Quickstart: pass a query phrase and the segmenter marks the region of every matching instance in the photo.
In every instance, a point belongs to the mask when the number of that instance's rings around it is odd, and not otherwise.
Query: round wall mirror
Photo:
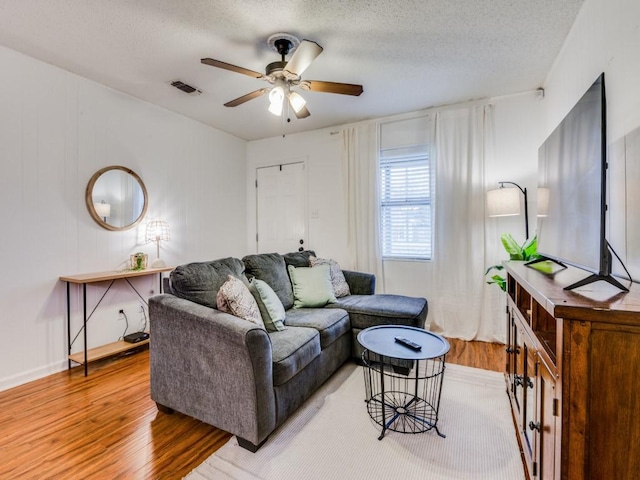
[[[147,192],[144,184],[139,176],[131,170],[122,166],[110,166],[97,171],[91,178],[87,186],[85,198],[88,210],[92,218],[101,226],[106,229],[116,231],[126,230],[132,228],[141,221],[146,212],[148,204]]]

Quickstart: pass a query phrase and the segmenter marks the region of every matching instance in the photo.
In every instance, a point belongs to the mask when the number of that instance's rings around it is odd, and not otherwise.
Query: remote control
[[[417,351],[421,350],[422,346],[406,338],[402,337],[395,337],[395,341],[413,350]]]

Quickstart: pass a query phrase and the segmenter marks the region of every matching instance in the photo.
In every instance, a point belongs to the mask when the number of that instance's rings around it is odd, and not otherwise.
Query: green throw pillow
[[[294,299],[294,308],[309,308],[322,307],[330,303],[336,302],[336,298],[334,294],[330,276],[330,269],[329,265],[320,265],[313,268],[309,267],[295,267],[289,264],[288,268],[293,287]]]
[[[272,332],[286,330],[284,323],[285,315],[285,310],[282,303],[277,295],[271,287],[264,281],[254,278],[250,284],[250,290],[256,300],[259,309],[267,331]]]

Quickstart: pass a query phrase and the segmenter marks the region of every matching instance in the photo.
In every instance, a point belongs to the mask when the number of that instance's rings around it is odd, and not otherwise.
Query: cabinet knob
[[[540,422],[533,423],[535,422],[531,421],[529,422],[529,426],[530,430],[537,430],[539,433],[540,429]]]
[[[514,352],[514,349],[511,347],[507,347],[506,350],[507,353],[510,354]]]
[[[514,383],[516,386],[525,384],[523,382],[523,376],[521,375],[516,375],[518,374],[514,375]]]
[[[532,377],[526,377],[526,384],[529,388],[533,388],[534,386],[533,382],[531,378]]]

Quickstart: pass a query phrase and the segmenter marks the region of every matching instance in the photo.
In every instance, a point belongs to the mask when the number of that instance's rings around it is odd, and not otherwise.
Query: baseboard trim
[[[55,362],[45,366],[30,370],[6,377],[0,379],[0,391],[4,391],[31,382],[62,371],[68,369],[68,364],[66,360],[58,362]]]

